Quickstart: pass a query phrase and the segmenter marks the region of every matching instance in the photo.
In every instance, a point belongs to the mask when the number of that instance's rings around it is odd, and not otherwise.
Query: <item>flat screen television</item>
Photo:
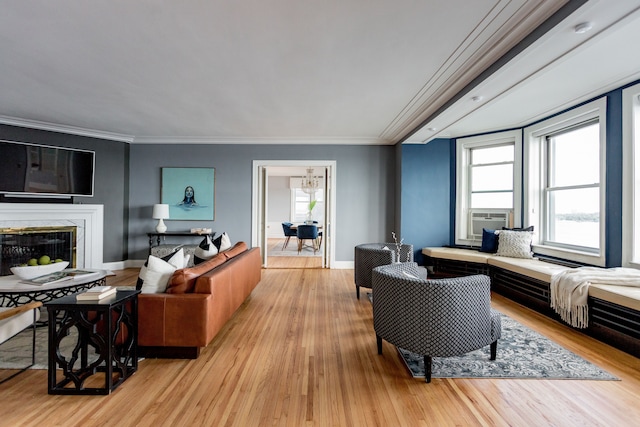
[[[0,140],[0,192],[6,196],[49,197],[93,196],[94,186],[95,152],[91,151]]]

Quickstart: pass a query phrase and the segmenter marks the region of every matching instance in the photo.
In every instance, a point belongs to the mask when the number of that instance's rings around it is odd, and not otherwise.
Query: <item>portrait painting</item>
[[[214,220],[215,182],[215,168],[208,168],[187,167],[189,168],[162,168],[161,203],[169,205],[169,220]]]

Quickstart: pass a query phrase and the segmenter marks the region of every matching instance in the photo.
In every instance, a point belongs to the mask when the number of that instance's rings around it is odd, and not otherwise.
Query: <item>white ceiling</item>
[[[617,85],[638,78],[640,57],[633,52],[633,43],[640,39],[638,16],[639,0],[591,0],[492,76],[479,83],[473,93],[483,95],[483,101],[469,105],[467,94],[456,103],[452,101],[466,86],[566,3],[571,6],[582,1],[548,0],[327,0],[318,3],[305,0],[168,1],[152,0],[98,0],[90,2],[67,0],[3,0],[0,18],[0,123],[63,131],[139,143],[254,143],[393,144],[399,141],[426,142],[436,136],[454,136],[519,124],[569,105],[613,83]],[[580,20],[594,21],[594,29],[580,38],[570,30]],[[634,13],[616,25],[623,30],[613,31],[608,28],[634,9]],[[437,116],[433,114],[449,102],[453,106]]]

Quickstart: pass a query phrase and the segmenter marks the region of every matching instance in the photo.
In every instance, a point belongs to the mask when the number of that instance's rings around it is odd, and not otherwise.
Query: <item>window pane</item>
[[[495,163],[513,161],[514,159],[514,145],[512,144],[507,145],[483,148],[476,148],[471,150],[471,164],[475,165],[480,164]]]
[[[549,178],[549,186],[553,187],[579,185],[599,183],[600,170],[599,153],[599,124],[595,123],[581,128],[571,130],[548,138],[550,163]]]
[[[551,242],[597,249],[599,245],[600,228],[599,187],[594,188],[550,191],[548,195],[548,220],[547,240]]]
[[[471,168],[471,191],[509,190],[513,190],[513,164],[507,164],[503,165],[483,166],[475,166]]]
[[[502,192],[500,193],[473,193],[471,196],[471,209],[486,208],[513,209],[513,192]]]

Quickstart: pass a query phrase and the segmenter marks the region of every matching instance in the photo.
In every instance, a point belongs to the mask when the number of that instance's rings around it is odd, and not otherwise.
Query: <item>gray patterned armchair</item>
[[[354,272],[357,298],[360,299],[360,287],[371,288],[371,276],[373,268],[379,266],[393,263],[397,261],[406,262],[413,262],[413,245],[409,244],[404,244],[400,245],[400,257],[397,256],[397,247],[395,243],[368,243],[359,245],[355,247],[354,264]]]
[[[501,336],[500,314],[490,309],[490,280],[488,276],[480,275],[453,278],[428,280],[419,278],[420,270],[416,263],[403,263],[376,267],[372,271],[373,312],[374,326],[377,340],[378,353],[382,355],[382,340],[417,354],[424,355],[426,383],[431,381],[431,365],[432,357],[448,357],[463,354],[490,345],[491,349],[491,361],[496,359],[497,341]]]

